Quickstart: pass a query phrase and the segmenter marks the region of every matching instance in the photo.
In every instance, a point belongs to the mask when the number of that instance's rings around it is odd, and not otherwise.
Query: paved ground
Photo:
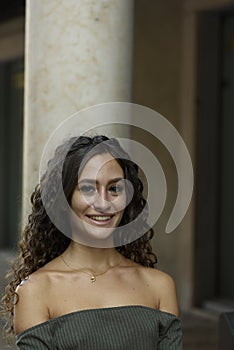
[[[218,320],[217,316],[213,316],[203,312],[196,310],[190,312],[182,315],[182,321],[184,336],[184,350],[218,350],[217,344],[218,338]],[[17,349],[14,347],[8,347],[4,346],[2,341],[0,338],[0,350]]]
[[[218,350],[218,317],[219,316],[198,310],[194,310],[190,312],[182,315],[182,321],[184,337],[184,350]]]

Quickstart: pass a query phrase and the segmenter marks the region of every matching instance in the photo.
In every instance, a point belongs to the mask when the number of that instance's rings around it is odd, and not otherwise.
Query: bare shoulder
[[[30,275],[27,279],[23,281],[18,285],[16,289],[17,297],[15,306],[14,311],[14,329],[16,334],[17,334],[31,327],[43,322],[48,321],[49,317],[48,309],[46,303],[46,290],[48,290],[48,282],[49,282],[47,274],[43,271],[38,270]]]
[[[55,258],[33,273],[29,275],[27,279],[23,280],[18,286],[16,290],[20,300],[20,296],[25,299],[26,297],[30,297],[31,294],[34,298],[38,296],[39,297],[43,296],[46,288],[48,288],[50,283],[51,283],[51,277],[54,271],[56,271],[57,263],[55,262],[59,259]]]
[[[46,274],[43,271],[39,270],[30,275],[17,286],[17,293],[27,293],[33,290],[33,289],[42,288],[43,288],[46,282],[47,278]]]
[[[155,286],[160,287],[174,288],[175,287],[175,283],[172,277],[168,274],[160,270],[153,268],[144,268],[144,272],[149,279],[151,279]]]
[[[151,268],[143,268],[144,277],[151,286],[153,292],[157,297],[159,301],[159,310],[173,314],[177,316],[179,315],[177,296],[175,283],[172,277],[168,274],[164,272],[157,269]]]

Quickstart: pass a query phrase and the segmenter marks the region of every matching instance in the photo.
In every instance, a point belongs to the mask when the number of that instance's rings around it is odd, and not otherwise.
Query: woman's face
[[[115,227],[117,227],[121,221],[126,203],[126,197],[124,177],[123,171],[118,162],[108,153],[103,153],[105,154],[96,155],[87,162],[78,179],[78,183],[73,193],[71,201],[71,207],[80,220],[78,227],[76,223],[76,231],[82,230],[82,232],[98,239],[103,239],[108,237]]]

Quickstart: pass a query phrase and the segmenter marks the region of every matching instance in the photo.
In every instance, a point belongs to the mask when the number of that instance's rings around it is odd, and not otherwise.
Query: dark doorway
[[[218,269],[217,292],[220,297],[234,300],[234,227],[233,223],[234,213],[234,14],[224,15],[222,21],[222,45],[221,52],[222,56],[221,77],[221,101],[220,144],[220,150],[221,154],[220,161],[220,221],[219,230],[218,253],[218,261],[219,259]]]
[[[11,33],[15,31],[14,22],[18,19],[24,19],[25,13],[25,0],[12,0],[0,2],[0,14],[1,36],[3,39],[3,46],[0,48],[5,52],[0,62],[0,250],[7,248],[13,249],[17,241],[17,235],[20,229],[21,221],[22,173],[23,133],[23,105],[24,83],[24,60],[23,53],[11,56],[11,52],[8,60],[7,55],[7,47],[11,45]],[[4,46],[6,41],[7,43],[6,47]]]
[[[21,16],[24,16],[25,12],[25,5],[26,1],[24,0],[11,0],[5,1],[5,0],[0,2],[0,22],[7,21],[7,20]]]
[[[22,154],[23,132],[23,85],[24,67],[23,58],[19,58],[11,61],[0,63],[0,162],[1,166],[0,171],[0,232],[0,249],[5,248],[12,248],[17,240],[17,236],[20,226],[21,209],[22,173]]]
[[[232,198],[234,198],[234,113],[234,20],[233,9],[225,12],[209,12],[201,13],[199,17],[198,44],[198,68],[197,91],[197,156],[196,179],[196,201],[195,256],[195,287],[194,296],[196,305],[201,306],[208,300],[225,301],[234,301],[234,256],[233,252],[234,242],[234,234],[232,226],[233,209]]]

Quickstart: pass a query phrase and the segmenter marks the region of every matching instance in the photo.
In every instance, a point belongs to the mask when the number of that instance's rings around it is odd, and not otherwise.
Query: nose
[[[108,196],[105,189],[103,188],[102,190],[101,188],[99,192],[98,190],[93,201],[92,205],[95,210],[102,212],[106,212],[111,209],[111,204],[109,200],[108,202]]]

